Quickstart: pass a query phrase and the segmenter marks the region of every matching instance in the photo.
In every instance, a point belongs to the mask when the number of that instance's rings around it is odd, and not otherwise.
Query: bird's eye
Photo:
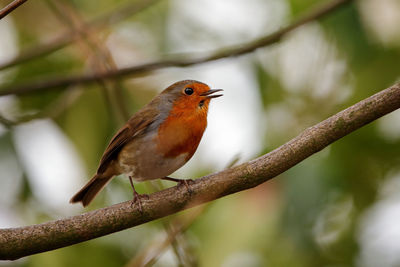
[[[193,88],[189,87],[187,87],[186,89],[185,87],[184,93],[187,95],[192,95],[194,91]]]

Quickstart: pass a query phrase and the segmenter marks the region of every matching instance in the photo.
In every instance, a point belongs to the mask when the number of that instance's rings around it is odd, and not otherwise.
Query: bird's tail
[[[112,177],[113,176],[107,177],[105,177],[100,174],[96,174],[86,185],[71,198],[70,203],[77,203],[81,202],[84,207],[86,207],[103,188],[109,181]]]

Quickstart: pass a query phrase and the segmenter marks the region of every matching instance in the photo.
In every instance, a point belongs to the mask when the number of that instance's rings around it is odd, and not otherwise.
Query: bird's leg
[[[132,207],[137,201],[139,208],[139,210],[142,214],[143,212],[142,204],[141,200],[141,196],[144,196],[148,198],[148,195],[144,194],[138,194],[134,187],[133,183],[132,178],[133,177],[129,176],[129,180],[133,191],[133,198],[131,204]]]
[[[164,177],[160,179],[165,180],[176,182],[178,183],[178,186],[185,185],[185,186],[190,194],[191,193],[193,192],[193,191],[191,187],[190,186],[189,182],[193,182],[193,180],[191,179],[180,179],[169,177]]]

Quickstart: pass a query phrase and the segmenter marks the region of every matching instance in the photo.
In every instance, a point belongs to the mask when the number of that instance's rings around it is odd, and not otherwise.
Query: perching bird
[[[93,199],[114,176],[124,174],[128,176],[131,183],[134,195],[133,202],[138,202],[140,210],[142,210],[140,196],[135,190],[132,180],[141,181],[157,179],[171,180],[181,183],[186,181],[168,177],[172,173],[184,165],[194,154],[199,144],[207,125],[207,119],[208,107],[211,99],[222,96],[221,94],[213,94],[223,89],[212,89],[207,85],[201,82],[193,80],[185,80],[174,83],[166,89],[130,118],[126,124],[118,131],[109,144],[102,157],[96,174],[84,187],[71,198],[70,203],[80,202],[86,207]]]

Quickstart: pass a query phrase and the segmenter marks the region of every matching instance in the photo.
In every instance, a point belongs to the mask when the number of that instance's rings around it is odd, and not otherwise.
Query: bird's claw
[[[144,198],[148,200],[149,198],[150,197],[146,194],[138,194],[135,190],[134,195],[134,196],[131,202],[131,208],[133,208],[133,207],[137,202],[139,210],[142,214],[143,212],[142,198]]]
[[[195,181],[192,179],[183,179],[179,181],[177,185],[179,187],[183,185],[186,187],[187,191],[191,194],[193,193],[193,189],[191,188],[190,183],[192,183]]]
[[[191,183],[195,182],[191,179],[180,179],[168,177],[165,177],[160,179],[165,180],[176,182],[178,187],[181,187],[179,186],[184,185],[190,194],[194,192],[193,191],[190,185],[190,183]]]

